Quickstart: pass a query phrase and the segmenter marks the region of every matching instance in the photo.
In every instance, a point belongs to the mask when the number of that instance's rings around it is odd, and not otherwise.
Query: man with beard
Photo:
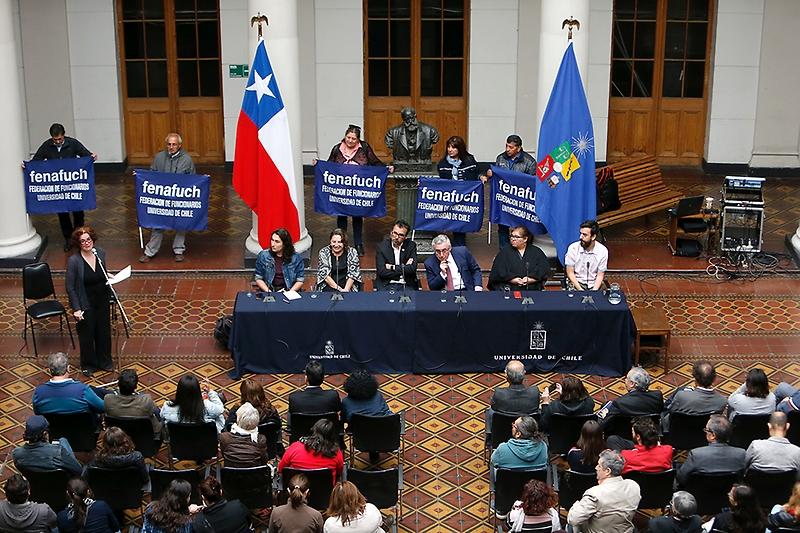
[[[593,220],[587,220],[580,225],[580,239],[569,246],[565,256],[565,267],[569,288],[573,290],[598,290],[602,287],[608,260],[608,251],[606,247],[597,241],[598,224]]]
[[[393,155],[393,163],[420,164],[430,164],[433,145],[439,141],[439,131],[431,125],[418,121],[415,109],[411,107],[406,107],[401,110],[402,124],[389,128],[385,135],[385,143]]]

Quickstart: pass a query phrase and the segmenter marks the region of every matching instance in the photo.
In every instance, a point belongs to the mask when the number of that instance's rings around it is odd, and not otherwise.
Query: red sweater
[[[287,448],[278,465],[278,470],[282,472],[284,467],[303,469],[309,469],[328,468],[334,471],[333,482],[336,483],[338,478],[342,473],[344,464],[342,451],[338,450],[335,456],[331,458],[306,450],[305,446],[301,441],[296,441]]]
[[[631,471],[656,472],[660,472],[672,468],[673,447],[669,445],[658,445],[648,449],[641,445],[637,444],[633,450],[623,450],[620,452],[625,461],[625,463],[622,473],[624,474]]]

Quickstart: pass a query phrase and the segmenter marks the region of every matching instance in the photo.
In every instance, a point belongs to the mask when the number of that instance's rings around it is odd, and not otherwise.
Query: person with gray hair
[[[244,468],[266,465],[269,459],[269,455],[266,436],[259,433],[258,428],[260,417],[258,410],[249,402],[245,402],[236,410],[236,422],[232,424],[230,431],[225,431],[219,434],[220,449],[227,467]]]
[[[429,290],[472,290],[479,291],[483,290],[481,269],[475,258],[465,246],[452,247],[450,240],[446,235],[439,234],[431,242],[435,254],[424,261]]]
[[[728,444],[731,431],[731,424],[725,415],[716,414],[710,416],[704,429],[708,445],[691,450],[688,454],[686,460],[676,472],[676,481],[679,486],[685,486],[691,475],[695,473],[711,474],[716,473],[742,473],[745,466],[745,450]]]
[[[635,366],[630,369],[625,379],[625,386],[627,393],[607,403],[597,413],[601,425],[605,427],[610,419],[617,415],[628,416],[637,416],[659,414],[663,411],[663,396],[660,390],[649,391],[649,386],[652,380],[646,370],[639,366]]]
[[[510,360],[505,367],[505,374],[508,387],[499,388],[495,390],[490,401],[490,406],[486,411],[486,418],[487,434],[491,434],[491,420],[494,412],[500,412],[505,414],[530,415],[539,412],[540,392],[536,386],[526,387],[524,383],[525,377],[525,368],[523,363],[517,360]]]
[[[651,518],[648,524],[649,533],[702,533],[702,519],[697,513],[697,503],[695,498],[691,493],[684,491],[678,491],[673,494],[668,510],[669,508],[668,516],[662,516]]]
[[[581,499],[570,508],[567,518],[568,523],[574,532],[599,533],[632,533],[635,529],[632,520],[641,499],[641,489],[635,481],[620,477],[624,464],[624,460],[619,453],[612,450],[604,450],[600,455],[596,471],[599,484],[586,490]]]
[[[105,389],[93,388],[83,383],[73,380],[69,374],[70,369],[66,355],[60,351],[49,355],[47,364],[51,378],[48,382],[39,385],[35,388],[32,399],[34,414],[70,414],[86,412],[103,413],[105,409],[104,403],[101,397],[110,392]]]

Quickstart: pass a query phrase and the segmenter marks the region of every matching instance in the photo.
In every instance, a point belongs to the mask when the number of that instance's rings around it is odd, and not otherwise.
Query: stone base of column
[[[796,232],[792,235],[787,234],[785,237],[785,243],[787,248],[793,257],[796,265],[800,269],[800,223]]]
[[[48,242],[47,236],[43,238],[33,230],[31,234],[27,235],[21,239],[7,243],[0,243],[0,268],[21,268],[28,264],[39,261],[43,254]]]

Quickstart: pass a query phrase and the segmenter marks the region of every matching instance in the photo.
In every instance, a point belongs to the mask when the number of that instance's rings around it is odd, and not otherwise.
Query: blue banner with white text
[[[209,200],[210,179],[208,175],[177,174],[138,169],[135,172],[135,183],[138,226],[154,229],[173,229],[177,231],[199,231],[207,229]]]
[[[25,162],[23,170],[27,214],[45,214],[96,209],[94,162],[92,158],[88,157],[70,158]]]
[[[531,175],[505,169],[492,165],[492,169],[490,208],[490,222],[510,226],[522,225],[529,229],[533,234],[546,234],[547,230],[536,213],[535,204],[535,179]]]
[[[323,161],[318,161],[315,166],[315,181],[314,208],[316,212],[331,215],[356,216],[376,218],[386,216],[386,204],[385,185],[388,178],[388,167],[353,165],[347,165]]]
[[[446,232],[460,232],[467,233],[480,231],[483,222],[484,202],[484,194],[483,183],[479,181],[467,181],[420,177],[419,182],[416,214],[415,219],[415,230]]]

